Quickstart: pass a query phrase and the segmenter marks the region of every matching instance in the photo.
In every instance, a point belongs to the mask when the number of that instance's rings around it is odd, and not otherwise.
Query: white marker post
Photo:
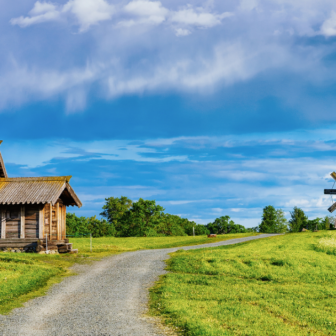
[[[193,225],[193,236],[195,236],[195,227]]]

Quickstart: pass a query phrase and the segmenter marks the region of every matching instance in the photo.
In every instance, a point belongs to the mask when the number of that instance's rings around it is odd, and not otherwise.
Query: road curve
[[[0,315],[0,336],[7,336],[20,335],[31,336],[47,335],[52,336],[80,335],[95,336],[133,336],[166,335],[165,331],[158,327],[150,318],[145,316],[148,300],[148,290],[164,271],[165,265],[164,260],[169,258],[168,254],[179,249],[195,249],[227,245],[273,236],[275,234],[263,234],[258,236],[254,236],[201,245],[164,249],[135,251],[107,257],[90,265],[77,265],[72,268],[78,273],[78,275],[66,278],[60,283],[53,286],[44,297],[40,297],[29,301],[21,308],[14,309],[11,314],[6,316]]]

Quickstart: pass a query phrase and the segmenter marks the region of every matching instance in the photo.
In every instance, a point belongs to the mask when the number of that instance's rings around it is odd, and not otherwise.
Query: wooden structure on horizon
[[[81,202],[69,183],[71,176],[44,177],[33,177],[11,178],[8,177],[3,159],[0,152],[0,247],[23,247],[27,244],[30,244],[46,238],[50,241],[54,241],[60,244],[64,244],[66,237],[66,207],[71,205],[81,207]]]

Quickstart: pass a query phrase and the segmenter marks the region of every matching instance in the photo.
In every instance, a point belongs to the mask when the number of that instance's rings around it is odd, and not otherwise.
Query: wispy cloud
[[[70,12],[75,18],[80,28],[80,32],[83,32],[87,30],[92,26],[102,21],[110,20],[114,11],[114,7],[104,0],[70,0],[64,5],[57,5],[53,3],[37,1],[34,5],[33,9],[30,11],[28,16],[21,16],[10,20],[11,24],[19,26],[23,28],[33,25],[51,21],[55,21],[66,17]]]
[[[183,213],[193,219],[197,215],[200,222],[205,222],[209,219],[228,214],[233,218],[246,219],[261,216],[263,207],[271,204],[286,211],[287,217],[294,206],[302,207],[311,216],[324,216],[328,214],[327,209],[331,203],[331,199],[323,194],[323,189],[331,187],[333,182],[328,174],[335,169],[334,157],[321,146],[316,150],[311,150],[306,157],[289,157],[286,148],[288,141],[279,141],[278,146],[284,146],[283,156],[279,157],[271,157],[267,155],[251,155],[236,159],[224,157],[222,152],[216,152],[206,160],[202,159],[213,146],[222,144],[217,137],[207,137],[206,146],[204,137],[183,137],[183,139],[150,139],[139,142],[125,141],[103,141],[77,142],[71,141],[45,142],[37,141],[18,144],[8,143],[2,145],[4,160],[9,163],[9,167],[19,167],[20,175],[35,174],[67,174],[72,171],[76,172],[75,180],[81,186],[79,190],[88,205],[93,200],[98,208],[102,205],[105,197],[125,195],[133,199],[141,197],[153,198],[173,213]],[[258,142],[254,133],[250,135],[251,139],[245,134],[245,142],[249,143],[250,151],[262,151],[267,146],[262,139]],[[238,153],[243,149],[242,142],[236,143],[233,135],[229,145]],[[198,155],[194,154],[195,149],[191,145],[194,141],[196,145],[202,139],[203,145],[197,148]],[[165,144],[165,156],[162,157],[162,149],[158,144]],[[301,138],[299,133],[292,137]],[[310,148],[310,143],[306,143],[306,147]],[[291,146],[296,143],[292,139]]]
[[[220,3],[208,2],[200,6],[197,1],[174,3],[163,1],[138,0],[113,2],[106,0],[70,0],[65,3],[36,1],[29,12],[10,19],[12,25],[28,29],[21,37],[23,44],[26,34],[33,34],[38,39],[45,32],[30,31],[29,26],[40,24],[58,41],[62,41],[62,48],[50,48],[45,50],[56,62],[47,62],[29,49],[12,50],[9,44],[1,46],[10,52],[11,58],[0,59],[3,66],[2,72],[0,108],[13,104],[19,105],[32,100],[42,100],[62,96],[68,112],[83,111],[92,95],[109,99],[127,95],[157,93],[165,91],[209,95],[233,84],[248,81],[259,75],[282,71],[315,85],[334,80],[331,71],[325,67],[324,59],[332,51],[326,42],[316,45],[312,39],[321,34],[327,37],[335,35],[335,15],[336,5],[327,0],[318,2],[258,1],[242,1],[235,3]],[[289,90],[278,89],[274,94],[288,96],[288,104],[292,103]],[[20,39],[20,32],[15,29],[15,40]],[[68,28],[64,30],[55,29],[57,25]],[[306,39],[306,43],[299,43],[302,38]],[[47,26],[45,22],[54,22]]]

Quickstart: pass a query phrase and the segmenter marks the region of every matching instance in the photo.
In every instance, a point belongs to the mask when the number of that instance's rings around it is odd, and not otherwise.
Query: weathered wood
[[[63,205],[63,226],[62,235],[62,239],[66,239],[66,207],[67,206]]]
[[[332,213],[336,208],[336,201],[332,206],[328,208],[328,211]]]
[[[43,208],[44,207],[40,208],[39,212],[38,225],[39,232],[38,236],[41,240],[43,238],[44,234],[44,213]]]
[[[20,219],[20,238],[25,238],[25,206],[21,206]]]
[[[52,203],[49,203],[49,236],[51,241],[52,239],[52,218],[53,220],[52,211]]]
[[[5,239],[6,237],[6,212],[5,210],[1,210],[1,214],[0,212],[1,218],[1,239]]]
[[[0,243],[10,243],[14,242],[12,243],[19,242],[37,242],[38,240],[37,238],[33,239],[34,238],[23,238],[25,239],[17,238],[7,238],[2,240],[1,239]],[[64,243],[64,241],[60,241],[60,243]]]
[[[56,225],[57,229],[56,231],[57,235],[57,240],[60,240],[61,238],[61,234],[60,236],[61,232],[60,219],[60,213],[59,213],[60,211],[59,202],[57,202],[56,207],[56,219],[57,227]]]

